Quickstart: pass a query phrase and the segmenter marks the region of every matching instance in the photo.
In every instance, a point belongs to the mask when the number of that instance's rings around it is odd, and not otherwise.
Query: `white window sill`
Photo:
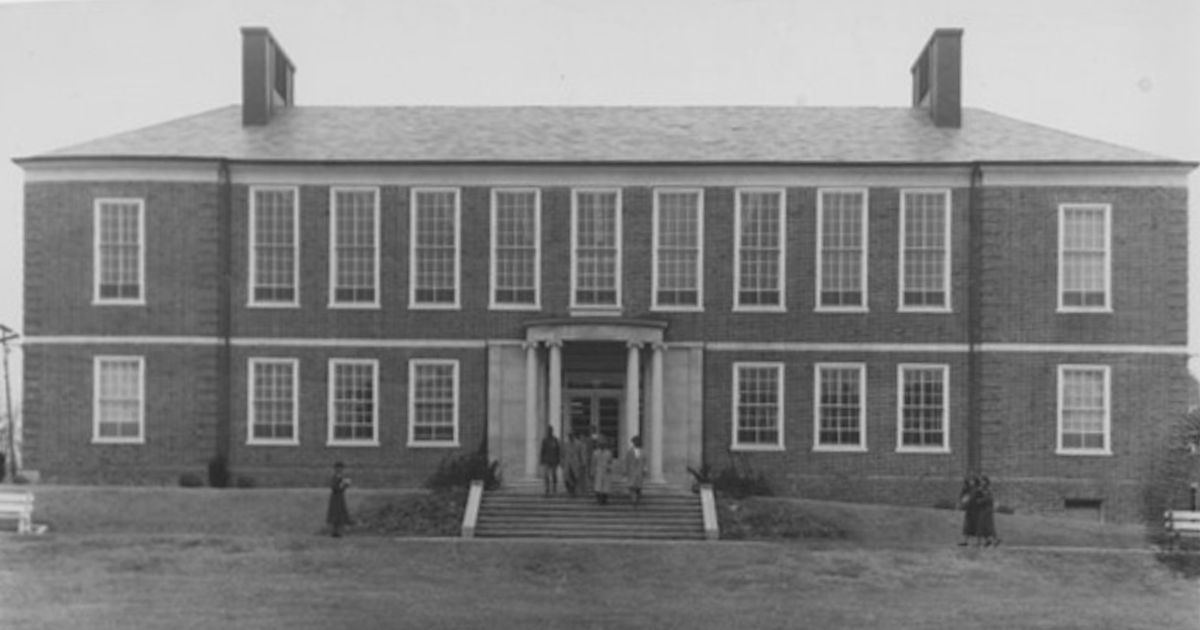
[[[408,448],[456,448],[460,447],[460,443],[457,441],[447,442],[443,441],[435,442],[419,442],[409,441],[407,445]]]
[[[735,305],[732,310],[736,313],[786,313],[787,311],[786,307],[782,306],[743,306]]]
[[[448,304],[434,303],[414,303],[410,302],[408,308],[409,310],[442,311],[460,310],[461,306],[457,303]]]
[[[326,447],[337,447],[362,448],[379,447],[380,443],[377,441],[331,441],[326,442]]]
[[[817,306],[814,310],[815,313],[842,314],[869,313],[869,308],[865,306]]]
[[[298,309],[300,306],[298,302],[285,303],[257,302],[251,302],[247,304],[247,308],[256,309]]]
[[[522,312],[536,312],[541,310],[540,303],[526,304],[511,304],[491,303],[488,310],[497,311]]]
[[[731,446],[731,451],[742,452],[783,452],[787,450],[783,445],[743,445],[735,444]]]
[[[362,311],[379,310],[381,307],[379,303],[340,303],[332,302],[327,305],[330,310],[357,310]]]
[[[297,440],[249,440],[245,443],[248,446],[285,447],[292,447],[299,446],[300,442]]]
[[[1066,449],[1058,448],[1055,452],[1056,455],[1072,457],[1080,457],[1095,456],[1104,457],[1113,455],[1112,451],[1107,449]]]
[[[1115,311],[1110,307],[1060,307],[1056,310],[1058,314],[1111,314]]]
[[[813,452],[836,453],[865,453],[869,450],[864,446],[839,446],[817,445],[813,447]]]
[[[903,454],[950,454],[951,450],[947,447],[900,447],[896,449],[896,453]]]
[[[144,438],[94,438],[92,440],[92,445],[144,445],[145,441]]]
[[[650,310],[653,312],[671,312],[694,313],[700,313],[704,312],[704,308],[701,306],[663,306],[653,305]]]
[[[953,314],[953,309],[946,307],[914,307],[900,306],[896,312],[903,313],[926,314]]]
[[[91,302],[93,306],[146,306],[146,302],[144,299],[136,300],[107,300],[95,299]]]

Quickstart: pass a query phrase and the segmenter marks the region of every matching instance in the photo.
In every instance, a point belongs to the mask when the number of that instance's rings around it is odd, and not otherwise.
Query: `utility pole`
[[[0,343],[3,347],[3,363],[6,409],[8,424],[6,451],[6,477],[9,483],[16,483],[17,468],[15,444],[15,437],[16,427],[12,409],[9,367],[10,342],[19,338],[19,334],[7,326],[0,324]]]

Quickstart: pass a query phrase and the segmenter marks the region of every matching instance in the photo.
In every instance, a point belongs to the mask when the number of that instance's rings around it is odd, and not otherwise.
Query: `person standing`
[[[336,538],[341,537],[343,527],[350,524],[350,518],[345,496],[346,491],[350,485],[350,479],[344,476],[344,464],[339,461],[334,463],[334,472],[330,481],[330,488],[331,492],[327,508],[326,521],[330,528],[331,536]]]
[[[977,524],[975,530],[979,545],[986,546],[998,545],[1000,541],[996,534],[994,518],[995,502],[994,492],[991,487],[990,480],[987,476],[980,476],[976,494]]]
[[[558,470],[561,460],[561,450],[559,440],[555,437],[553,427],[547,424],[546,435],[542,440],[540,452],[540,462],[543,476],[545,497],[557,493]]]
[[[964,511],[962,531],[962,539],[957,545],[967,547],[976,536],[977,522],[976,495],[977,479],[973,475],[964,478],[959,498],[959,509]]]
[[[593,490],[596,495],[597,502],[601,505],[606,505],[608,501],[608,496],[611,492],[611,475],[612,453],[608,446],[606,438],[601,437],[596,442],[592,457]]]
[[[561,464],[563,475],[563,483],[564,487],[570,496],[574,497],[579,483],[577,472],[574,463],[577,456],[577,452],[579,444],[574,433],[568,432],[565,435],[561,445]]]
[[[641,447],[642,443],[640,436],[632,436],[631,445],[626,454],[625,461],[625,473],[632,501],[636,508],[640,503],[646,472],[646,459]]]

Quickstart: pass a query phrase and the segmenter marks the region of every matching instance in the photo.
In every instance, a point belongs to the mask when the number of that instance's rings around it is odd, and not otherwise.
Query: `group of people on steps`
[[[634,505],[640,504],[647,467],[640,436],[632,436],[628,450],[620,460],[614,460],[611,442],[605,436],[571,433],[561,442],[555,435],[552,426],[547,426],[540,450],[540,463],[546,497],[558,492],[558,470],[563,469],[563,486],[571,496],[586,494],[590,491],[601,505],[607,504],[612,488],[614,475],[620,475],[624,478]]]

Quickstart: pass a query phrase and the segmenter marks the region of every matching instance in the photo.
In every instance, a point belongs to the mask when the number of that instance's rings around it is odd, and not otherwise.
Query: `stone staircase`
[[[697,495],[649,489],[644,493],[640,504],[635,508],[627,494],[611,495],[607,505],[599,505],[592,496],[571,497],[564,493],[546,497],[539,491],[524,489],[504,489],[483,494],[475,536],[491,538],[623,539],[705,540],[701,502]]]

